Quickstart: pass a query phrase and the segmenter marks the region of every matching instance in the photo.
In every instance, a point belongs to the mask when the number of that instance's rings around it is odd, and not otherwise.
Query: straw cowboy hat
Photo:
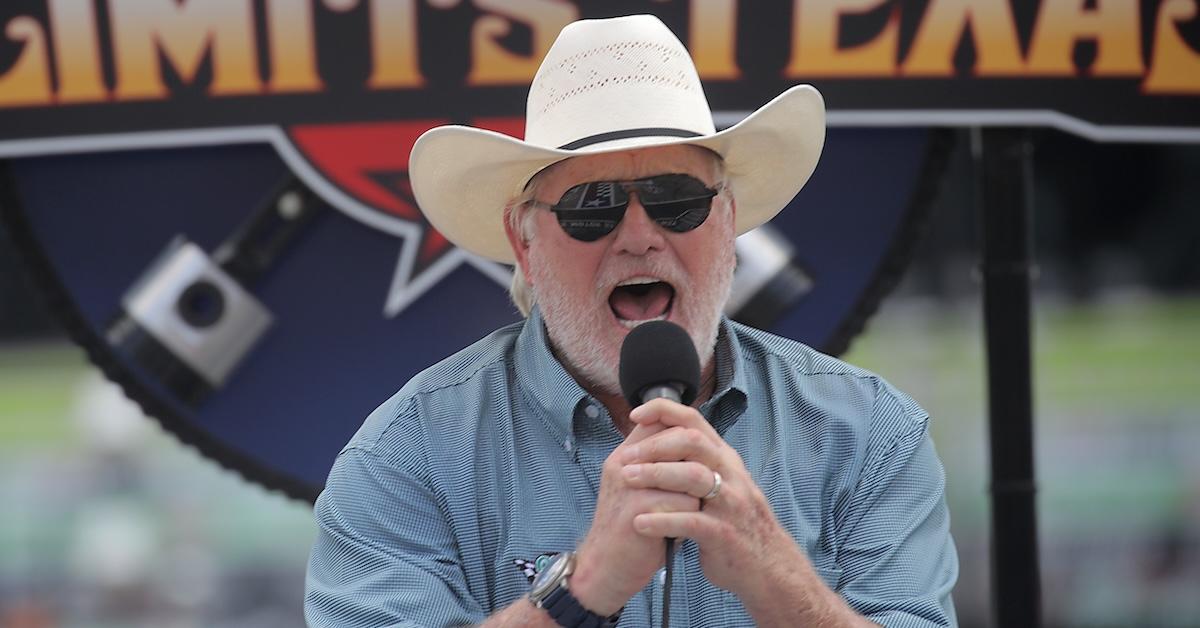
[[[506,202],[520,194],[533,175],[553,163],[576,156],[655,146],[684,144],[705,147],[721,155],[737,202],[736,228],[739,235],[769,221],[795,196],[812,174],[824,144],[824,101],[816,89],[806,85],[789,89],[730,128],[717,132],[694,63],[679,39],[656,16],[642,15],[576,22],[566,25],[548,52],[533,81],[528,95],[525,140],[486,130],[457,125],[441,126],[425,132],[414,145],[409,160],[409,175],[416,200],[431,224],[457,246],[491,260],[512,264],[514,257],[504,233],[503,212]]]

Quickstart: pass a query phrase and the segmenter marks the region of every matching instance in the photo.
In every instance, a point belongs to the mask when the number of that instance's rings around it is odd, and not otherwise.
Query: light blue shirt
[[[309,625],[322,627],[443,626],[478,623],[528,593],[537,558],[575,549],[591,526],[603,461],[622,441],[605,408],[579,386],[549,351],[542,321],[536,309],[528,320],[499,330],[418,375],[371,415],[337,458],[314,510],[319,529],[307,573],[305,612]],[[739,455],[772,506],[779,522],[805,551],[820,577],[858,612],[885,626],[944,626],[956,623],[950,594],[958,573],[944,497],[944,473],[928,434],[928,416],[914,401],[876,376],[802,345],[725,319],[716,345],[717,392],[700,410]],[[684,541],[678,549],[671,607],[672,626],[753,626],[739,599],[705,580],[695,542]],[[657,577],[625,605],[619,627],[659,626],[662,580]]]

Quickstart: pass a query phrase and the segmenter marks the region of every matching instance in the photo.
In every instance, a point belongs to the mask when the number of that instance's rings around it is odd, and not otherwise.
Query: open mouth
[[[669,316],[675,295],[675,289],[670,284],[653,277],[635,277],[622,282],[614,288],[609,298],[609,305],[618,322],[627,327],[631,328],[641,323],[654,320],[664,320]]]

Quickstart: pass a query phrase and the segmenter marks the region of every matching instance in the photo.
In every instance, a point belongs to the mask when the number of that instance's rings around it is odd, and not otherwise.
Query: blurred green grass
[[[1102,308],[1056,308],[1047,310],[1039,319],[1036,358],[1037,382],[1046,388],[1039,396],[1047,402],[1093,405],[1119,398],[1123,404],[1137,404],[1146,410],[1144,414],[1122,415],[1130,420],[1200,400],[1200,300],[1141,301],[1131,300],[1107,305]]]
[[[76,385],[90,368],[82,349],[65,342],[39,342],[0,345],[0,448],[28,449],[33,447],[50,448],[65,446],[75,442],[75,429],[66,419],[71,411]]]
[[[1146,416],[1200,400],[1200,298],[1185,298],[1172,300],[1129,298],[1101,304],[1035,303],[1034,354],[1035,395],[1040,410],[1054,410],[1058,405],[1087,406],[1094,404],[1111,409],[1111,402],[1144,408]],[[925,303],[917,306],[902,304],[896,309],[889,304],[844,357],[851,362],[879,372],[905,390],[928,388],[929,379],[961,379],[959,387],[934,391],[935,398],[950,401],[972,399],[984,403],[984,353],[982,343],[983,320],[975,304],[947,306]],[[1047,412],[1046,420],[1055,421],[1055,412]],[[1122,415],[1136,421],[1139,415]]]
[[[1194,408],[1200,407],[1200,298],[1161,299],[1132,294],[1084,304],[1052,299],[1034,303],[1034,416],[1038,498],[1042,527],[1050,536],[1138,529],[1163,521],[1183,521],[1192,494],[1198,491],[1195,468],[1182,468],[1200,439]],[[985,530],[989,514],[986,372],[982,315],[978,303],[888,302],[844,358],[874,371],[914,397],[932,416],[931,430],[948,474],[948,497],[960,530]]]

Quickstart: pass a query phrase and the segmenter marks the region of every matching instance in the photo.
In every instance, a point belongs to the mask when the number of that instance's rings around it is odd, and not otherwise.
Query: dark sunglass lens
[[[597,210],[555,210],[554,212],[561,227],[570,237],[582,241],[591,242],[603,237],[614,230],[620,221],[623,214],[623,208],[609,208]]]
[[[638,190],[642,203],[651,217],[661,226],[669,230],[681,233],[697,228],[705,221],[710,212],[712,201],[717,192],[695,177],[684,174],[665,174],[644,180]]]
[[[597,181],[575,185],[568,189],[553,208],[558,211],[605,209],[624,206],[628,203],[628,196],[620,185],[610,181]]]
[[[656,223],[669,230],[680,233],[689,231],[698,227],[704,222],[710,213],[711,205],[711,197],[696,199],[690,199],[669,203],[660,203],[647,207],[647,212]]]
[[[643,204],[669,203],[686,199],[693,199],[713,196],[713,191],[702,181],[687,174],[665,174],[652,177],[639,181],[636,189]]]
[[[618,183],[607,181],[597,181],[575,185],[568,189],[557,203],[552,208],[560,225],[567,234],[577,240],[588,242],[598,240],[614,230],[621,219],[629,199],[628,195]]]

